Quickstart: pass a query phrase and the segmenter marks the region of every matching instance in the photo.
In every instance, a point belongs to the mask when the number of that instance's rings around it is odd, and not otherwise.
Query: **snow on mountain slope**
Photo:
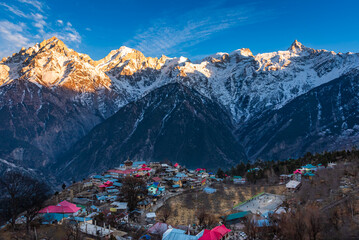
[[[124,95],[113,90],[110,78],[96,67],[93,61],[87,55],[78,53],[68,48],[57,38],[52,38],[27,49],[23,48],[19,53],[15,53],[11,57],[3,58],[0,64],[0,137],[10,140],[0,152],[0,157],[15,163],[19,162],[24,166],[29,164],[36,167],[44,166],[66,151],[75,142],[86,134],[93,127],[116,112],[123,103]],[[27,153],[20,155],[16,153]]]
[[[353,71],[330,82],[317,87],[291,101],[283,107],[277,110],[266,112],[259,117],[251,120],[242,125],[238,130],[237,134],[245,149],[248,159],[253,160],[260,158],[264,160],[274,160],[300,157],[309,152],[313,153],[327,151],[332,151],[346,149],[350,149],[354,146],[358,146],[359,138],[359,97],[358,93],[359,87],[359,70],[353,70]]]
[[[115,102],[118,108],[131,101],[135,100],[156,88],[172,82],[179,82],[195,89],[204,95],[217,101],[228,109],[236,122],[244,122],[262,111],[280,108],[294,98],[307,92],[315,87],[337,78],[351,70],[359,68],[359,55],[351,53],[345,54],[307,48],[295,40],[287,51],[282,51],[253,55],[249,49],[240,49],[230,53],[220,53],[204,58],[201,62],[193,63],[188,58],[169,58],[165,56],[158,58],[145,57],[140,51],[126,47],[111,51],[106,57],[98,61],[91,60],[88,55],[78,53],[68,48],[58,39],[52,38],[34,46],[27,50],[23,49],[12,57],[0,63],[0,84],[5,84],[17,79],[30,81],[45,86],[54,88],[59,86],[83,93],[107,89],[119,95]]]
[[[9,75],[2,78],[2,84],[13,81],[14,79],[25,80],[48,87],[55,87],[60,86],[71,89],[75,91],[85,91],[89,92],[99,88],[109,88],[110,84],[110,79],[102,71],[98,71],[93,64],[93,62],[88,55],[78,53],[71,49],[68,49],[64,43],[57,38],[53,37],[27,49],[22,48],[20,52],[15,54],[11,57],[3,59],[1,64],[7,66]],[[90,79],[93,81],[88,81]]]
[[[243,122],[264,111],[280,108],[294,98],[307,92],[315,87],[330,81],[350,71],[359,67],[359,55],[351,53],[345,54],[307,48],[296,40],[287,51],[282,51],[253,55],[249,49],[240,49],[230,53],[220,53],[207,57],[200,62],[194,63],[183,57],[179,58],[168,58],[164,56],[159,59],[155,58],[145,58],[142,53],[135,50],[130,51],[122,46],[121,54],[113,52],[100,63],[106,62],[106,65],[99,65],[111,79],[118,89],[123,89],[127,92],[130,99],[136,99],[154,89],[171,82],[179,82],[195,89],[204,95],[217,101],[228,109],[236,122]],[[108,57],[112,54],[117,57]]]
[[[277,109],[282,107],[291,100],[315,87],[330,81],[354,69],[358,69],[359,65],[359,55],[350,53],[344,54],[331,52],[324,50],[316,50],[304,47],[299,43],[296,40],[287,51],[281,51],[272,53],[260,54],[253,56],[248,49],[241,49],[228,54],[224,54],[219,58],[206,59],[199,64],[194,64],[188,63],[184,66],[179,68],[186,80],[188,85],[194,86],[197,90],[217,100],[223,105],[229,108],[235,120],[239,122],[248,120],[248,119],[265,110]]]

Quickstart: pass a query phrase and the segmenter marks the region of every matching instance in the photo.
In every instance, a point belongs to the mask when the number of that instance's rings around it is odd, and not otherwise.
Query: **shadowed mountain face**
[[[359,71],[354,71],[348,74],[316,88],[305,94],[293,100],[281,109],[265,113],[260,117],[251,121],[240,127],[237,133],[246,151],[248,158],[253,160],[259,158],[266,160],[286,159],[290,157],[299,157],[303,155],[307,152],[319,152],[336,150],[341,149],[349,149],[358,144],[359,140],[359,116],[358,112],[359,106]]]
[[[20,166],[31,166],[37,168],[54,161],[57,155],[69,149],[76,141],[82,137],[96,125],[104,120],[105,116],[98,110],[101,105],[97,100],[97,95],[89,92],[86,97],[91,103],[76,100],[78,93],[65,89],[58,89],[55,93],[53,90],[28,82],[19,81],[11,85],[4,86],[0,95],[0,134],[3,136],[0,142],[6,142],[0,145],[0,157],[10,160],[12,162],[21,163]],[[109,101],[110,95],[105,97],[107,93],[104,91],[101,101]]]
[[[246,161],[245,156],[241,146],[232,134],[233,126],[230,118],[226,112],[216,103],[193,90],[176,83],[167,85],[153,91],[138,101],[128,104],[107,120],[97,126],[84,138],[80,140],[62,161],[60,175],[72,176],[73,172],[82,176],[117,166],[127,158],[143,160],[169,160],[180,163],[188,167],[217,167],[219,162],[224,168],[241,160]]]

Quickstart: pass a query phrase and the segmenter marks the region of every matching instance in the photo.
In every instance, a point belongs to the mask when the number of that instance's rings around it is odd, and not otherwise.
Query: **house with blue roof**
[[[113,186],[118,187],[122,187],[123,184],[119,182],[115,182],[114,181]]]
[[[306,164],[308,165],[302,166],[302,170],[307,171],[314,171],[318,168],[317,167],[311,164]]]
[[[144,161],[135,161],[134,163],[133,161],[132,167],[135,168],[141,167],[143,165],[147,163]]]
[[[258,227],[268,227],[272,225],[270,221],[268,220],[270,219],[261,219],[257,220],[254,220],[254,225],[256,225]]]
[[[104,177],[100,175],[96,175],[91,178],[96,179],[102,179]]]
[[[117,189],[108,189],[107,192],[110,193],[117,193],[120,191]]]
[[[180,172],[176,174],[175,177],[181,179],[188,177],[187,174]]]
[[[198,234],[194,236],[195,235],[190,235],[185,233],[187,232],[184,230],[172,228],[170,228],[164,234],[163,233],[162,240],[197,240],[201,237],[203,236],[203,231],[202,231]]]
[[[182,180],[179,178],[173,177],[175,178],[171,178],[171,179],[173,183],[172,185],[179,185],[179,187],[182,187]]]

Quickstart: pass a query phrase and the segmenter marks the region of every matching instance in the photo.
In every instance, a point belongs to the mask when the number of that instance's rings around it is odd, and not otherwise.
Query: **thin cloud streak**
[[[149,28],[138,30],[138,34],[131,40],[124,44],[142,51],[145,55],[154,56],[158,56],[162,54],[169,55],[177,54],[204,41],[209,39],[215,34],[241,25],[255,23],[253,22],[261,21],[265,16],[270,15],[270,12],[256,11],[253,5],[239,6],[232,8],[220,8],[218,4],[216,4],[211,6],[188,12],[180,16],[173,18],[169,17],[155,20]]]
[[[19,2],[28,4],[32,6],[38,10],[38,11],[43,12],[43,9],[45,5],[41,2],[36,0],[18,0]]]
[[[3,37],[8,41],[13,43],[17,48],[19,48],[23,46],[28,44],[30,40],[22,35],[22,33],[24,30],[24,25],[22,24],[14,24],[8,21],[0,21],[0,32]]]
[[[0,19],[0,58],[18,51],[22,47],[28,47],[44,39],[56,36],[70,44],[75,44],[77,47],[81,42],[82,38],[78,31],[74,28],[70,22],[65,23],[61,20],[48,21],[49,15],[44,13],[44,9],[49,9],[49,7],[43,2],[35,0],[18,0],[16,5],[15,3],[11,5],[0,1],[0,6],[9,13],[8,19]],[[22,8],[26,8],[26,11],[22,10]]]

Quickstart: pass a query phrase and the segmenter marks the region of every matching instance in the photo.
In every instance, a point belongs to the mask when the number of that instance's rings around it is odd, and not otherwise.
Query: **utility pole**
[[[37,240],[37,236],[36,227],[34,227],[35,239],[36,240]]]

